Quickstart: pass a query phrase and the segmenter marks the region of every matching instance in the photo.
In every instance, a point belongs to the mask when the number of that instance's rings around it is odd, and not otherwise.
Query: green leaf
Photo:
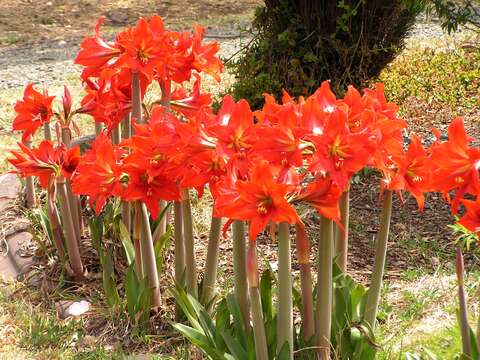
[[[150,318],[150,314],[151,302],[153,292],[149,285],[148,278],[146,277],[140,281],[140,288],[141,290],[136,305],[136,314],[137,324],[140,324],[142,326],[146,326],[149,322]]]
[[[133,244],[131,240],[129,232],[123,222],[120,222],[118,226],[119,226],[119,235],[124,249],[126,254],[127,261],[129,266],[134,262],[135,258],[135,252]]]
[[[198,330],[183,324],[180,324],[176,323],[178,324],[173,324],[173,327],[180,332],[190,340],[193,344],[198,346],[202,348],[210,345],[209,339],[205,336],[205,334]]]
[[[285,342],[282,346],[279,352],[277,359],[280,360],[290,360],[290,348],[288,342]]]
[[[263,313],[265,321],[274,317],[274,312],[275,312],[273,303],[272,288],[273,279],[274,279],[273,273],[270,269],[266,269],[263,273],[261,277],[260,286],[260,293]]]
[[[479,359],[479,351],[477,342],[477,338],[475,333],[470,326],[470,335],[471,351],[471,355],[472,359]]]
[[[46,206],[42,208],[38,208],[34,209],[34,215],[37,219],[42,227],[43,233],[48,236],[47,237],[50,243],[53,244],[53,239],[50,221],[48,215],[48,211],[47,206],[49,205],[44,205]]]
[[[159,275],[162,273],[163,265],[164,253],[167,248],[169,248],[171,239],[173,234],[173,228],[169,225],[168,224],[166,231],[159,239],[159,240],[154,243],[154,248],[157,267],[157,271]]]
[[[234,358],[238,360],[242,360],[247,358],[247,353],[246,351],[238,341],[227,333],[223,333],[223,338],[228,348],[234,357]]]
[[[222,334],[223,334],[232,330],[230,324],[230,313],[227,304],[226,299],[222,299],[218,304],[215,310],[215,324],[216,330],[215,337],[216,335],[215,343],[220,344],[223,340]]]
[[[135,265],[131,264],[128,268],[125,278],[125,292],[127,303],[127,311],[131,319],[134,323],[136,320],[136,308],[137,300],[141,294],[138,292],[139,288],[139,282],[136,275],[135,270]]]
[[[235,331],[235,335],[239,340],[243,348],[247,348],[247,341],[244,326],[243,318],[238,302],[233,294],[228,294],[226,299],[228,308],[233,318],[234,329]]]
[[[101,214],[90,219],[88,219],[88,223],[92,240],[92,244],[94,248],[97,252],[99,254],[101,254],[101,246],[102,238],[104,234],[104,230],[103,217],[102,218]]]
[[[117,290],[112,260],[113,248],[109,248],[107,254],[105,255],[103,267],[103,285],[106,297],[107,303],[110,307],[114,307],[120,303],[120,298]]]
[[[187,296],[195,313],[198,320],[201,326],[205,333],[213,344],[215,344],[215,325],[207,312],[203,306],[191,295],[187,293]]]
[[[177,323],[172,326],[181,333],[193,344],[202,350],[207,355],[209,359],[216,360],[233,360],[232,357],[227,356],[223,353],[215,348],[209,343],[209,339],[200,331],[182,324]]]
[[[190,300],[187,295],[186,290],[177,283],[172,291],[175,299],[176,299],[177,303],[181,308],[184,314],[192,326],[197,329],[202,329],[192,305]]]

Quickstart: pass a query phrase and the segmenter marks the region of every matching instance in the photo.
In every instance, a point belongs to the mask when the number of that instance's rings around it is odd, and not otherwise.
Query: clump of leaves
[[[384,82],[386,91],[390,99],[400,104],[409,97],[413,96],[430,104],[440,106],[473,108],[479,106],[478,90],[480,86],[480,52],[469,52],[459,49],[455,51],[437,51],[430,49],[415,48],[398,58],[380,74],[380,81]]]
[[[346,1],[313,1],[265,0],[265,6],[257,9],[253,26],[258,34],[246,52],[229,66],[237,80],[232,89],[237,98],[246,98],[253,108],[258,108],[263,100],[262,93],[270,93],[279,96],[283,88],[295,96],[310,94],[324,80],[330,80],[334,91],[341,94],[348,84],[361,86],[369,79],[377,75],[395,56],[403,46],[403,41],[412,27],[416,17],[425,7],[424,1],[417,0],[411,1],[368,1],[364,0]]]

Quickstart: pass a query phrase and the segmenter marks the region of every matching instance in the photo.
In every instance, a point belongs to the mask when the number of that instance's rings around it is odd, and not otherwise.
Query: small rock
[[[57,309],[57,313],[60,319],[65,319],[72,316],[77,317],[89,311],[90,307],[90,303],[88,301],[84,300],[79,301],[75,302],[67,300],[63,300],[55,303],[56,309]]]
[[[7,236],[8,252],[5,254],[0,256],[0,276],[8,280],[17,280],[28,271],[34,263],[33,257],[22,257],[20,251],[24,243],[31,241],[32,235],[27,232],[20,232],[8,237]]]
[[[2,212],[18,195],[21,190],[21,184],[19,179],[17,175],[10,173],[0,175],[0,212]]]

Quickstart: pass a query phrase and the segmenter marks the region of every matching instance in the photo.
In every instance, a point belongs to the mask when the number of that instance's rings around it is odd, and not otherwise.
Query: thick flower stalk
[[[277,343],[277,352],[278,354],[286,342],[288,344],[290,357],[293,360],[293,316],[292,281],[291,252],[291,248],[289,224],[285,222],[281,222],[278,227],[279,231],[278,242],[278,320],[277,334],[278,336]]]
[[[20,151],[11,151],[13,157],[8,159],[11,164],[16,168],[17,173],[23,177],[30,176],[36,176],[39,180],[40,186],[48,191],[49,215],[52,222],[52,231],[54,238],[54,242],[61,259],[64,253],[61,245],[60,233],[58,229],[58,215],[53,197],[56,191],[59,195],[62,212],[63,227],[65,231],[66,249],[71,270],[74,277],[78,278],[82,278],[84,274],[84,270],[79,249],[79,239],[76,235],[68,201],[68,194],[65,185],[65,181],[70,178],[75,171],[79,160],[80,152],[78,147],[67,150],[64,144],[54,147],[50,141],[43,141],[38,147],[30,149],[23,144],[19,142]]]
[[[262,312],[262,307],[259,286],[259,279],[257,263],[258,263],[256,245],[255,241],[250,241],[248,246],[247,255],[247,273],[251,306],[252,320],[253,330],[255,342],[255,347],[256,359],[261,360],[269,360],[267,343],[265,331],[265,327]]]
[[[315,329],[313,301],[313,281],[311,272],[310,257],[310,243],[305,228],[303,224],[297,223],[296,226],[296,243],[297,259],[300,269],[301,292],[302,304],[302,322],[304,338],[308,341],[315,335]]]

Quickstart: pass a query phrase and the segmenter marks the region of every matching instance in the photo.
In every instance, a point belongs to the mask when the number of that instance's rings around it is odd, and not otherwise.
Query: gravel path
[[[40,44],[15,46],[11,47],[0,48],[0,90],[11,89],[22,87],[28,82],[43,83],[51,85],[61,84],[68,75],[80,74],[80,68],[72,63],[78,49],[78,45],[81,40],[80,38],[65,39],[67,40],[44,42]],[[416,43],[431,45],[434,40],[449,42],[449,37],[445,36],[439,24],[421,19],[407,41],[407,46]],[[209,38],[217,40],[221,43],[221,55],[226,59],[236,52],[246,41],[245,37],[234,38],[239,34],[238,30],[232,32],[232,27],[228,29],[216,29],[207,33]]]
[[[51,84],[62,83],[68,75],[80,74],[81,67],[73,64],[73,60],[78,52],[81,39],[77,38],[67,40],[44,42],[40,44],[0,48],[0,90],[22,87],[29,82]],[[206,35],[208,36],[207,41],[216,40],[220,42],[221,46],[220,56],[227,58],[234,54],[246,40],[245,36],[240,36],[238,32],[234,34],[215,33]]]

